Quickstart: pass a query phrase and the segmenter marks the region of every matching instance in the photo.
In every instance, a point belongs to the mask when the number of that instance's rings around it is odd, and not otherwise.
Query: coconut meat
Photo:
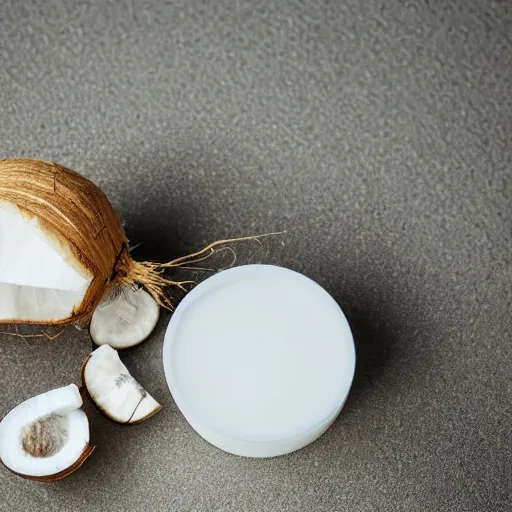
[[[120,359],[117,351],[108,345],[104,345],[93,351],[88,359],[83,370],[83,377],[84,383],[91,398],[106,415],[115,421],[121,423],[136,423],[145,419],[157,412],[162,407],[130,374]]]
[[[50,322],[68,317],[81,304],[92,278],[80,263],[71,260],[73,256],[63,250],[59,251],[42,229],[37,218],[26,219],[20,210],[10,203],[0,201],[0,321],[11,320],[34,322]]]
[[[85,413],[81,410],[82,398],[76,385],[71,385],[53,390],[31,398],[22,403],[9,412],[0,423],[0,460],[11,470],[21,475],[33,477],[42,477],[54,475],[69,468],[79,459],[89,443],[89,425]]]
[[[159,317],[159,305],[144,289],[134,289],[128,286],[114,288],[107,298],[96,308],[91,321],[90,330],[91,336],[97,345],[109,345],[114,348],[119,349],[130,347],[138,344],[146,339],[154,329]]]

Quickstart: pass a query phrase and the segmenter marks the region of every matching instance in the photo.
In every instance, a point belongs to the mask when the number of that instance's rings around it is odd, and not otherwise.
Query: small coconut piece
[[[0,423],[0,459],[7,468],[25,478],[43,481],[52,481],[61,479],[78,469],[91,454],[96,447],[89,445],[89,426],[86,414],[81,410],[82,398],[76,385],[72,384],[28,399],[10,411]]]
[[[162,407],[131,375],[120,359],[117,351],[108,345],[103,345],[91,353],[84,361],[82,368],[82,381],[91,399],[102,412],[111,419],[121,424],[133,424],[143,421],[159,411]]]
[[[123,349],[139,344],[149,336],[155,327],[159,317],[160,308],[157,302],[146,292],[142,288],[136,289],[129,286],[115,287],[109,295],[94,312],[90,326],[90,334],[95,343],[100,346],[109,345],[116,349]]]

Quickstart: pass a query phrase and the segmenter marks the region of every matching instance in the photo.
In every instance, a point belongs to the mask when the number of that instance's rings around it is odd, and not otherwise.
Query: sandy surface
[[[123,354],[126,366],[166,408],[147,422],[131,428],[118,427],[90,410],[92,438],[99,448],[79,472],[59,483],[45,485],[25,481],[0,468],[0,511],[246,511],[257,512],[426,511],[503,512],[512,510],[512,404],[511,149],[512,10],[506,1],[336,2],[303,0],[269,1],[96,2],[3,0],[0,6],[0,155],[31,156],[57,161],[79,171],[102,186],[123,217],[137,257],[163,260],[186,253],[218,238],[287,229],[285,237],[238,248],[239,263],[255,261],[285,265],[310,275],[330,291],[346,312],[357,340],[358,368],[352,392],[340,418],[320,440],[296,454],[269,460],[251,460],[228,455],[207,444],[191,429],[174,404],[164,379],[161,352],[168,315],[164,314],[151,340]],[[71,329],[54,341],[22,340],[0,334],[0,417],[26,397],[78,380],[80,362],[91,346],[88,334]]]

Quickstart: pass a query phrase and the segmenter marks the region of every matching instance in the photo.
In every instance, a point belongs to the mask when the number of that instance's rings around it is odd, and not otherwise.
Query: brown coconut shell
[[[30,476],[15,472],[8,468],[11,472],[25,479],[43,482],[53,482],[64,478],[70,475],[80,468],[93,452],[96,448],[96,446],[87,445],[77,460],[69,467],[59,472],[52,475],[42,476]]]
[[[27,220],[37,217],[42,231],[51,245],[84,277],[92,280],[82,302],[69,317],[50,322],[37,322],[40,323],[64,324],[72,322],[86,322],[115,279],[115,267],[124,252],[127,252],[127,242],[122,229],[119,217],[100,188],[79,174],[58,164],[24,158],[13,158],[0,161],[0,201],[6,201],[16,206]],[[26,323],[22,320],[12,319],[7,323]]]

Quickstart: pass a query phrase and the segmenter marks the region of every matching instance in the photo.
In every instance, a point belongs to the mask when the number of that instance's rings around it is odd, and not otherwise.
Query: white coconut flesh
[[[131,375],[120,359],[117,351],[108,345],[104,345],[92,352],[85,364],[83,371],[83,381],[91,398],[100,409],[109,417],[118,423],[137,423],[156,413],[162,407]]]
[[[11,320],[31,322],[53,322],[67,317],[81,304],[92,278],[79,262],[73,261],[69,250],[57,250],[55,245],[41,229],[37,218],[26,219],[14,205],[0,201],[0,321]]]
[[[0,458],[4,465],[13,471],[22,475],[32,477],[44,477],[54,475],[71,467],[82,455],[89,443],[89,425],[85,413],[81,410],[82,400],[77,385],[71,385],[53,390],[31,398],[22,403],[9,412],[0,423]]]
[[[114,348],[119,349],[127,348],[138,344],[146,339],[156,326],[159,316],[159,305],[144,289],[134,289],[128,286],[113,289],[110,295],[95,309],[90,326],[90,334],[97,345],[109,345]]]

